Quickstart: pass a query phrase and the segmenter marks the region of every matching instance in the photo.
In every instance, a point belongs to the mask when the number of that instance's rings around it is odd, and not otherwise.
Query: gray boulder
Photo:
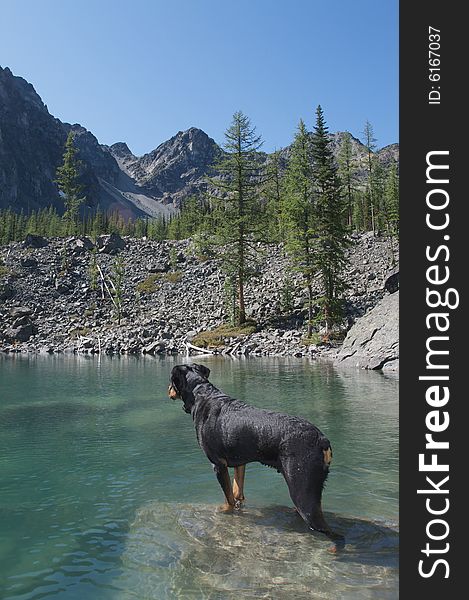
[[[371,310],[357,321],[349,331],[336,359],[337,364],[367,369],[376,369],[397,370],[399,354],[399,291],[386,296]]]
[[[21,342],[28,341],[30,337],[36,333],[36,329],[32,323],[28,323],[24,324],[20,324],[9,328],[4,331],[3,336],[7,341],[12,342],[16,341]]]
[[[0,282],[0,302],[3,302],[10,299],[11,298],[15,295],[15,290],[12,285],[8,283],[4,283]]]
[[[11,308],[9,312],[11,317],[18,318],[32,315],[33,311],[31,308],[24,306],[16,306]]]
[[[23,243],[23,246],[29,248],[42,248],[47,247],[49,243],[47,239],[41,236],[29,233],[31,234],[27,234]]]
[[[118,233],[113,233],[109,235],[100,235],[97,241],[97,246],[100,253],[109,254],[117,254],[119,250],[123,250],[125,247],[125,242]]]
[[[387,274],[386,279],[384,284],[384,288],[391,294],[396,292],[399,288],[399,268],[394,269],[394,270]]]
[[[70,253],[76,256],[84,254],[88,251],[92,251],[94,249],[94,245],[92,241],[87,237],[78,237],[72,239],[68,244],[68,249]]]

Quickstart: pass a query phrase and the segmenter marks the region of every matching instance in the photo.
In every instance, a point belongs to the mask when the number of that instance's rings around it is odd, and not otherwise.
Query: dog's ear
[[[209,379],[208,378],[210,374],[210,369],[204,365],[197,364],[193,364],[192,366],[193,370],[197,372],[198,374],[207,379]]]
[[[176,365],[171,372],[171,382],[176,385],[177,390],[181,391],[185,387],[186,375],[189,369],[187,365]]]

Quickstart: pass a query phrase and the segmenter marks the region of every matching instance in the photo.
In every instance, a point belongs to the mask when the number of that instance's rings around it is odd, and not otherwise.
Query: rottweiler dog
[[[344,546],[344,537],[331,531],[324,518],[321,506],[321,500],[324,483],[328,475],[332,454],[330,442],[318,428],[304,419],[276,412],[255,408],[227,395],[207,380],[211,372],[204,364],[176,365],[172,370],[168,394],[170,398],[183,400],[183,411],[192,415],[199,444],[212,464],[225,496],[224,510],[231,510],[241,504],[244,499],[244,486],[245,464],[252,462],[258,462],[274,468],[284,476],[291,498],[297,510],[310,529],[321,532],[334,541],[333,551]],[[234,467],[234,481],[232,485],[227,467]]]

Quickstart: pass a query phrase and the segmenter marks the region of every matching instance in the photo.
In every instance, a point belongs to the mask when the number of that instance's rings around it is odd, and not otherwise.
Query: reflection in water
[[[151,598],[218,599],[245,598],[372,598],[378,600],[397,597],[398,444],[397,380],[374,373],[338,370],[330,365],[299,360],[263,359],[235,361],[216,357],[198,358],[212,369],[211,380],[223,390],[256,406],[302,416],[316,424],[332,441],[334,457],[322,504],[332,527],[346,534],[347,548],[335,557],[327,552],[330,543],[324,536],[311,534],[293,510],[284,479],[273,470],[257,464],[247,465],[245,509],[230,516],[215,511],[223,497],[211,466],[197,444],[191,417],[182,412],[180,402],[169,401],[166,392],[171,367],[185,359],[156,359],[18,356],[0,358],[0,598],[29,600],[55,596],[65,600],[123,600]]]

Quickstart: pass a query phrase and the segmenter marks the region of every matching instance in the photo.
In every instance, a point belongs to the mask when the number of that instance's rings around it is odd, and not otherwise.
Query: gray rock
[[[382,369],[389,362],[393,362],[395,368],[399,353],[399,293],[397,292],[383,298],[372,310],[358,320],[349,331],[339,352],[336,359],[338,364],[368,369]]]
[[[396,292],[399,288],[399,269],[397,268],[387,274],[384,285],[384,288],[391,294]]]
[[[151,273],[164,273],[169,271],[170,269],[170,264],[167,262],[162,262],[158,263],[151,263],[148,267],[148,271]]]
[[[3,335],[6,340],[10,342],[18,341],[20,342],[24,342],[28,341],[31,336],[35,334],[35,329],[32,323],[27,324],[18,326],[19,327],[11,327],[5,330]]]
[[[23,244],[24,247],[35,248],[42,248],[46,247],[49,243],[47,239],[41,236],[33,234],[27,234]]]
[[[36,258],[32,257],[25,257],[27,258],[22,258],[20,261],[21,266],[25,268],[37,268],[38,264],[38,262]]]
[[[68,249],[71,254],[78,256],[83,254],[94,249],[94,244],[89,238],[85,236],[85,237],[74,238],[68,242]]]
[[[121,249],[122,251],[125,247],[125,242],[118,233],[113,233],[109,235],[100,235],[97,241],[97,246],[100,253],[116,255]]]
[[[33,314],[33,310],[28,307],[24,306],[17,306],[10,309],[9,313],[11,317],[17,318],[25,316],[29,316]]]
[[[16,292],[12,285],[8,283],[4,283],[0,282],[0,302],[3,302],[10,299],[14,296]]]

